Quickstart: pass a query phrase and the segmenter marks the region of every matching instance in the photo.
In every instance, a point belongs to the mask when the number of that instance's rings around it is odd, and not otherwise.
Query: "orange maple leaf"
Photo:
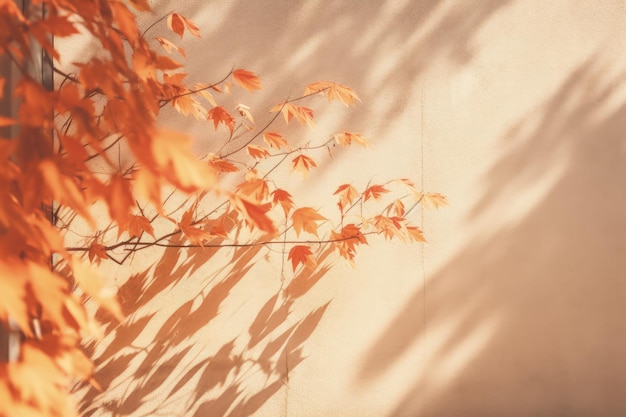
[[[390,191],[381,185],[372,185],[365,190],[363,194],[364,198],[364,202],[371,198],[375,199],[376,200],[380,198],[382,194],[388,193]]]
[[[41,176],[45,183],[51,191],[55,200],[67,205],[73,209],[84,218],[91,222],[92,217],[87,207],[83,195],[79,189],[76,181],[68,175],[64,175],[57,164],[51,160],[42,160],[39,164],[39,168]]]
[[[313,120],[314,114],[313,110],[307,107],[299,106],[295,105],[291,103],[282,103],[277,105],[270,110],[270,112],[276,112],[280,111],[283,115],[286,122],[289,123],[291,119],[295,117],[301,124],[314,128],[315,124]]]
[[[212,185],[215,181],[214,171],[205,163],[198,160],[189,150],[190,138],[184,134],[163,130],[153,136],[151,144],[154,157],[154,162],[150,165],[151,170],[155,170],[170,182],[186,192],[190,192],[199,189],[205,189]],[[155,194],[158,187],[154,180],[147,177],[151,173],[144,170],[139,170],[137,178],[152,201],[159,202],[160,198]],[[133,151],[138,158],[143,156],[138,149]],[[148,159],[148,163],[153,162]]]
[[[231,196],[231,200],[236,208],[244,217],[250,225],[262,231],[268,232],[272,234],[277,233],[273,221],[266,215],[272,205],[270,203],[262,204],[255,203],[246,199],[246,198],[232,194]]]
[[[198,26],[188,19],[181,15],[177,13],[173,13],[169,15],[167,20],[168,28],[178,35],[182,38],[185,30],[185,28],[194,36],[199,38],[201,37]]]
[[[320,81],[309,84],[304,91],[304,95],[319,93],[326,96],[329,101],[337,100],[348,106],[354,105],[356,101],[361,101],[354,90],[346,86],[328,81]]]
[[[123,320],[124,315],[118,302],[113,288],[106,285],[105,280],[100,276],[90,267],[86,265],[77,258],[73,258],[72,269],[74,277],[80,288],[97,301],[100,305],[108,310],[119,320]]]
[[[237,172],[240,170],[234,164],[229,161],[225,159],[210,159],[209,162],[210,165],[220,172]]]
[[[186,54],[184,49],[180,47],[179,47],[170,41],[165,38],[161,37],[156,37],[156,39],[167,52],[170,53],[174,50],[175,50],[179,53],[184,57],[186,57]]]
[[[259,78],[253,72],[242,69],[238,69],[233,71],[232,76],[235,83],[250,92],[262,89],[261,83]]]
[[[263,179],[254,178],[243,182],[239,184],[236,188],[245,195],[252,198],[257,202],[261,202],[268,198],[269,192],[269,188],[267,184],[267,181]]]
[[[191,115],[198,120],[203,120],[205,117],[206,110],[195,98],[190,95],[182,95],[172,99],[171,102],[172,106],[180,113],[186,116]]]
[[[401,200],[397,199],[390,205],[389,209],[393,209],[394,210],[394,214],[399,217],[403,217],[405,214],[405,208],[404,204]]]
[[[318,226],[317,221],[328,220],[320,214],[314,209],[310,207],[303,207],[295,210],[292,214],[292,218],[293,226],[297,236],[303,231],[310,233],[316,236],[318,236],[317,230]]]
[[[206,86],[208,85],[201,83],[196,83],[193,88],[193,90],[197,92],[195,93],[202,97],[214,107],[216,107],[217,103],[214,98],[212,94],[206,89],[210,86]],[[215,86],[211,86],[214,90]]]
[[[212,237],[210,233],[206,231],[195,226],[194,219],[196,209],[196,205],[192,205],[183,215],[181,219],[178,223],[179,228],[188,240],[193,244],[202,246],[204,240],[208,240]]]
[[[147,233],[155,239],[154,231],[153,227],[149,219],[142,215],[131,215],[129,222],[126,228],[128,232],[131,237],[140,237],[143,232]]]
[[[132,44],[136,43],[139,39],[141,35],[140,35],[134,13],[128,9],[126,5],[120,2],[110,3],[112,11],[113,10],[116,22],[119,30],[129,41]]]
[[[439,193],[422,193],[422,205],[428,208],[432,206],[436,209],[440,207],[448,205],[446,197]]]
[[[293,247],[290,251],[288,255],[288,260],[292,260],[292,267],[294,272],[299,264],[303,264],[308,268],[312,270],[318,265],[315,259],[309,246],[298,245]]]
[[[414,226],[407,226],[406,228],[409,239],[418,242],[425,242],[427,241],[423,235],[423,231],[418,227]]]
[[[99,264],[102,259],[109,259],[105,248],[102,244],[92,243],[89,247],[88,254],[88,258],[90,262],[94,262],[94,258],[96,264]]]
[[[334,194],[335,195],[339,194],[340,196],[339,206],[342,212],[344,208],[351,204],[359,195],[358,190],[350,184],[343,184],[338,187]]]
[[[279,134],[275,132],[264,132],[263,135],[263,139],[267,145],[274,148],[279,149],[284,146],[285,148],[289,148],[287,141]]]
[[[118,238],[125,231],[130,219],[130,210],[136,203],[130,190],[130,182],[125,179],[120,175],[116,175],[111,178],[111,182],[107,187],[107,200],[110,217],[118,223]]]
[[[398,217],[388,217],[380,215],[374,216],[374,225],[378,232],[383,234],[386,239],[390,239],[394,237],[404,238],[402,231],[402,223],[405,219]]]
[[[182,64],[164,55],[156,55],[155,62],[154,60],[154,65],[156,68],[164,71],[177,69],[182,67]]]
[[[305,155],[299,155],[292,160],[292,164],[291,171],[295,170],[300,172],[306,178],[309,172],[310,168],[317,166],[313,159]]]
[[[80,33],[68,16],[51,16],[44,19],[33,22],[30,28],[30,32],[36,39],[40,40],[51,35],[55,37],[66,37]]]
[[[362,134],[349,132],[344,132],[340,133],[334,134],[334,138],[337,143],[345,147],[349,146],[353,142],[361,146],[370,148],[371,144],[368,139],[363,136]]]
[[[355,249],[358,244],[366,244],[368,243],[360,228],[354,224],[348,224],[342,228],[341,232],[339,233],[332,231],[331,234],[331,240],[334,240],[334,244],[341,256],[351,261],[355,255]]]
[[[266,158],[270,155],[268,150],[267,149],[260,146],[254,145],[248,145],[247,147],[247,151],[250,156],[256,159],[262,159]]]
[[[236,107],[240,115],[254,125],[255,123],[252,115],[250,111],[250,107],[246,105],[239,103]]]
[[[216,131],[219,123],[223,123],[230,130],[231,136],[233,132],[235,125],[235,121],[233,117],[221,106],[217,106],[208,111],[208,120],[213,120],[215,129]]]
[[[294,207],[294,204],[290,194],[286,191],[281,189],[276,189],[271,193],[272,199],[272,207],[276,207],[279,203],[283,209],[285,216],[288,216],[289,211]]]

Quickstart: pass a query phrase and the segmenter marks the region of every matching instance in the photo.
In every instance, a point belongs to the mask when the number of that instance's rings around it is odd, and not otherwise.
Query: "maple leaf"
[[[194,226],[194,215],[196,210],[196,206],[195,204],[187,210],[183,215],[178,225],[180,229],[185,236],[192,244],[197,245],[202,245],[204,240],[208,240],[212,237],[210,233],[204,230]]]
[[[344,208],[350,205],[359,195],[358,191],[350,184],[344,184],[339,186],[333,195],[339,194],[340,196],[339,206],[342,212]]]
[[[163,214],[162,208],[161,189],[162,182],[160,177],[157,176],[152,172],[146,169],[139,169],[133,173],[133,182],[134,188],[139,195],[145,198],[152,203],[160,214]]]
[[[337,100],[348,106],[354,105],[356,101],[361,101],[355,91],[346,86],[332,82],[326,81],[319,81],[309,84],[304,91],[304,95],[319,93],[326,96],[329,101]]]
[[[156,58],[154,62],[154,67],[164,71],[177,69],[182,67],[182,64],[164,55],[156,55]]]
[[[338,133],[333,136],[336,142],[340,145],[347,147],[353,142],[364,147],[369,147],[372,145],[367,138],[362,135],[358,133],[342,132],[343,133]]]
[[[382,194],[387,193],[390,191],[383,186],[381,185],[372,185],[365,190],[363,194],[364,198],[364,201],[366,201],[371,198],[372,198],[376,200],[380,198]]]
[[[247,151],[250,156],[256,159],[262,159],[266,158],[270,156],[269,151],[265,148],[255,145],[248,145],[247,147]]]
[[[128,39],[131,44],[138,42],[141,35],[140,34],[137,25],[134,13],[127,8],[123,3],[120,2],[110,3],[110,5],[114,13],[118,28],[123,35]]]
[[[405,215],[405,208],[404,203],[400,200],[398,199],[394,201],[390,207],[390,209],[393,208],[395,216],[402,217]]]
[[[436,210],[440,207],[448,205],[446,197],[439,193],[422,193],[422,204],[427,208],[433,206]]]
[[[169,53],[170,53],[174,50],[175,50],[181,55],[186,58],[186,53],[184,49],[180,47],[179,47],[167,39],[162,37],[156,37],[156,39],[163,48]]]
[[[214,98],[212,94],[208,91],[207,92],[208,86],[202,83],[198,83],[194,85],[193,90],[196,91],[196,94],[202,97],[214,107],[216,107],[217,103]]]
[[[80,33],[67,16],[51,16],[44,19],[35,21],[30,27],[30,32],[36,39],[40,41],[51,35],[55,37],[68,37]]]
[[[413,226],[407,226],[406,228],[409,239],[418,242],[426,242],[426,240],[424,236],[423,237],[423,232],[419,227]]]
[[[298,245],[291,248],[288,255],[288,260],[292,260],[292,267],[294,272],[299,264],[305,265],[308,269],[313,270],[317,267],[317,263],[315,259],[309,246]]]
[[[374,216],[374,225],[378,232],[383,234],[387,240],[393,237],[403,238],[402,229],[402,223],[405,219],[398,217],[388,217],[380,215]]]
[[[186,116],[191,115],[198,120],[203,120],[205,117],[206,110],[195,98],[190,95],[182,95],[172,99],[171,102],[172,106],[180,113]]]
[[[87,220],[91,221],[92,217],[86,206],[85,200],[74,179],[69,176],[63,174],[56,163],[50,160],[42,160],[39,165],[40,172],[45,183],[51,191],[56,200],[71,207],[80,215]]]
[[[198,26],[188,19],[181,15],[177,13],[173,13],[168,16],[167,23],[169,29],[173,32],[177,34],[182,38],[186,28],[193,36],[200,38],[201,37]]]
[[[348,224],[342,228],[341,232],[339,233],[332,231],[331,234],[331,240],[334,240],[334,244],[341,256],[348,260],[352,261],[356,253],[355,249],[358,244],[366,244],[368,243],[360,228],[354,224]]]
[[[238,69],[233,71],[232,76],[235,83],[250,92],[262,89],[260,80],[253,72],[242,69]]]
[[[240,115],[254,125],[254,120],[252,115],[250,112],[250,107],[246,105],[239,103],[236,107]]]
[[[155,238],[154,231],[153,227],[149,219],[142,215],[131,215],[129,222],[126,228],[128,232],[131,237],[140,237],[143,232],[144,232]]]
[[[118,238],[127,229],[130,215],[129,211],[136,203],[132,196],[130,189],[130,182],[126,180],[120,175],[115,175],[112,178],[110,183],[107,188],[107,201],[110,217],[118,223]]]
[[[217,171],[222,172],[238,172],[239,170],[234,164],[229,161],[225,159],[221,159],[217,158],[219,159],[210,159],[209,162],[210,166],[214,167]]]
[[[273,222],[267,215],[271,205],[270,203],[260,204],[250,201],[245,198],[233,194],[231,197],[231,201],[237,209],[244,217],[249,224],[261,230],[272,234],[273,235],[277,232]]]
[[[263,135],[263,139],[268,146],[278,149],[282,147],[289,148],[287,141],[279,134],[275,132],[264,132]]]
[[[314,209],[310,207],[303,207],[295,210],[292,214],[292,218],[293,226],[297,236],[303,231],[310,233],[316,236],[318,236],[317,230],[318,226],[317,221],[328,220],[321,215]]]
[[[8,375],[13,383],[11,389],[13,396],[15,396],[15,387],[18,387],[19,398],[23,404],[31,407],[20,410],[21,412],[28,410],[25,414],[18,415],[28,417],[61,416],[68,415],[73,416],[71,403],[64,400],[62,389],[66,377],[63,370],[55,360],[55,355],[50,354],[58,350],[46,351],[39,341],[27,340],[20,344],[20,360],[8,368]],[[15,415],[11,408],[9,413],[3,415]],[[6,404],[2,403],[4,412]]]
[[[90,262],[94,262],[94,258],[96,264],[99,264],[102,259],[106,260],[108,257],[105,247],[103,245],[93,242],[89,247],[88,254],[88,258]]]
[[[167,23],[169,29],[173,32],[177,34],[182,38],[184,33],[185,27],[184,23],[181,16],[177,13],[173,13],[168,16]]]
[[[315,128],[315,124],[313,120],[314,114],[313,110],[307,107],[299,106],[295,105],[291,103],[282,103],[277,105],[270,110],[270,112],[276,112],[280,111],[282,113],[285,120],[288,124],[294,116],[300,123],[300,124],[308,126],[311,128]]]
[[[105,280],[100,276],[90,267],[82,262],[77,258],[74,258],[72,264],[72,270],[74,278],[82,290],[97,301],[99,305],[105,308],[115,316],[121,322],[124,316],[115,295],[115,290],[111,287],[106,285]]]
[[[170,182],[186,192],[190,192],[199,188],[204,190],[215,183],[214,173],[207,164],[201,162],[189,151],[190,138],[185,135],[165,130],[160,130],[157,135],[153,135],[151,144],[157,171]],[[143,176],[137,177],[137,181],[141,178],[145,183],[144,188],[152,201],[161,201],[157,194],[158,184],[152,179],[146,178],[144,174],[148,174],[144,170],[140,170]],[[137,148],[133,153],[139,157],[143,156]]]
[[[59,139],[61,142],[65,151],[67,152],[67,159],[80,166],[89,156],[86,149],[84,145],[79,138],[68,135],[59,135]]]
[[[272,207],[279,205],[282,207],[286,217],[287,217],[289,212],[294,206],[291,194],[284,190],[280,189],[276,189],[271,193],[272,199]]]
[[[215,129],[216,131],[219,123],[223,123],[230,130],[231,136],[233,133],[235,125],[235,121],[233,117],[221,106],[217,106],[208,111],[208,120],[213,120]]]
[[[292,160],[292,166],[291,171],[295,170],[300,172],[306,178],[309,172],[310,168],[317,166],[313,159],[305,155],[299,155]]]
[[[11,257],[3,257],[0,261],[0,292],[3,296],[0,305],[0,318],[4,323],[8,322],[9,317],[12,317],[22,329],[29,330],[29,322],[28,305],[23,301],[27,298],[26,286],[25,282],[17,277],[26,277],[27,272],[22,262],[18,261]]]
[[[266,180],[254,178],[243,182],[236,187],[237,189],[245,195],[253,198],[256,202],[261,202],[268,198],[269,188]]]

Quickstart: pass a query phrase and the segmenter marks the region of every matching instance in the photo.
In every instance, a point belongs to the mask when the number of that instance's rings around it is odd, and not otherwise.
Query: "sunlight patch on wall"
[[[429,383],[431,388],[443,388],[457,377],[463,370],[488,344],[499,327],[500,323],[499,319],[493,316],[489,320],[485,320],[478,324],[464,339],[457,343],[446,354],[437,354],[441,349],[435,348],[433,352],[434,356],[441,355],[439,359],[435,357],[433,361],[433,365],[429,366]]]

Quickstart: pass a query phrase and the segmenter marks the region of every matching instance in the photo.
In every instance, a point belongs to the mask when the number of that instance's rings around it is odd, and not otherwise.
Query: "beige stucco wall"
[[[626,251],[625,129],[626,10],[622,1],[326,1],[262,1],[246,2],[152,2],[162,11],[176,10],[202,25],[203,39],[185,42],[192,79],[215,80],[234,66],[253,70],[262,77],[265,89],[246,103],[263,109],[312,81],[330,79],[356,88],[363,101],[356,110],[322,113],[316,136],[341,128],[363,132],[376,144],[373,150],[342,152],[299,187],[300,201],[311,204],[343,182],[413,176],[427,190],[446,194],[450,207],[420,214],[429,244],[407,246],[375,239],[359,252],[355,269],[339,260],[324,275],[281,280],[279,264],[264,261],[264,253],[226,251],[220,255],[233,262],[216,273],[216,260],[206,251],[174,259],[157,251],[135,259],[134,272],[122,268],[114,271],[129,317],[94,350],[104,394],[77,392],[92,415],[259,416],[609,416],[626,415]],[[138,296],[142,284],[152,279],[157,290]],[[207,128],[195,124],[189,130],[201,138]]]

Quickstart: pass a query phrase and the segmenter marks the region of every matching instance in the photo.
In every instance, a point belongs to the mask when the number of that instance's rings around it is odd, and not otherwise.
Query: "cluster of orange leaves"
[[[408,222],[404,200],[438,207],[446,203],[442,195],[421,192],[407,179],[372,185],[360,190],[351,184],[340,185],[335,192],[339,214],[335,224],[313,207],[298,207],[289,192],[278,187],[271,177],[256,170],[257,162],[290,158],[291,170],[306,175],[317,166],[307,147],[296,146],[278,132],[256,127],[251,109],[241,103],[232,110],[218,104],[214,96],[238,87],[251,93],[262,88],[259,78],[250,70],[236,69],[218,83],[186,85],[183,65],[172,57],[172,53],[185,57],[185,50],[163,37],[148,39],[138,29],[134,13],[151,10],[146,0],[92,0],[32,0],[32,9],[23,13],[12,0],[0,0],[0,53],[11,60],[22,76],[8,89],[20,104],[17,114],[0,116],[0,158],[0,294],[0,320],[6,328],[13,321],[25,336],[17,362],[0,363],[0,416],[68,416],[77,415],[67,388],[74,377],[92,381],[93,365],[78,346],[83,335],[99,335],[99,328],[84,306],[90,299],[121,320],[122,314],[113,292],[94,267],[100,262],[116,260],[116,249],[126,247],[142,248],[181,233],[191,247],[205,245],[212,237],[237,240],[218,220],[218,211],[202,212],[203,198],[209,193],[223,199],[222,213],[275,242],[291,245],[288,255],[293,269],[317,267],[313,247],[322,244],[333,245],[341,256],[352,262],[358,245],[367,244],[366,234],[378,234],[407,241],[424,241],[421,230]],[[36,44],[55,62],[63,58],[50,39],[68,37],[86,32],[104,52],[76,65],[76,73],[58,75],[54,89],[46,90],[29,69]],[[190,151],[191,137],[156,126],[160,109],[169,105],[183,115],[210,122],[218,133],[226,128],[228,144],[239,143],[230,153],[215,148],[201,158]],[[276,116],[314,128],[314,110],[299,102],[320,95],[350,107],[360,100],[352,89],[332,82],[317,82],[306,87],[301,97],[282,102],[270,110]],[[69,224],[77,218],[93,232],[82,247],[67,248],[62,224]],[[166,22],[173,35],[201,37],[198,26],[178,13],[171,13]],[[165,212],[164,187],[171,187],[190,196],[182,215]],[[340,132],[318,147],[360,145],[369,147],[369,141],[359,133]],[[365,214],[365,203],[379,202],[396,187],[404,192],[370,216]],[[105,229],[100,226],[91,209],[96,203],[105,208],[112,222]],[[156,219],[170,220],[173,230],[159,237],[153,225]],[[111,154],[122,147],[133,162],[122,168]],[[222,187],[225,175],[239,179],[237,187]],[[250,132],[250,137],[242,140],[239,131]],[[246,154],[250,163],[240,162]],[[34,13],[44,7],[46,14]]]

